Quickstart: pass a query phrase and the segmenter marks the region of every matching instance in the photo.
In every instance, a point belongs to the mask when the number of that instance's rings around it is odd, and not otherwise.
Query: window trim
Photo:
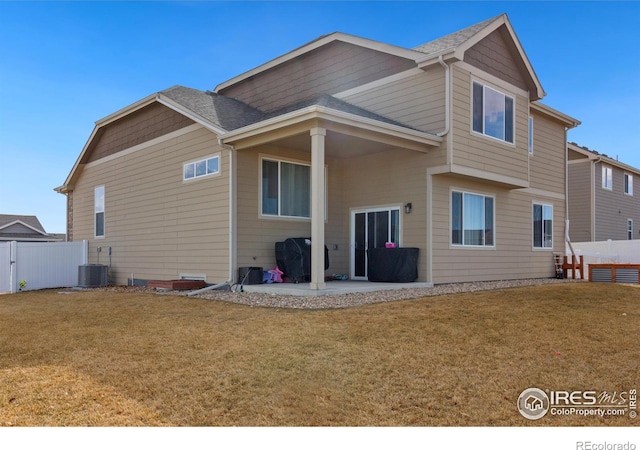
[[[625,195],[632,196],[633,196],[633,174],[627,173],[629,172],[624,172],[624,191]],[[626,181],[628,180],[629,182]]]
[[[536,201],[532,201],[531,217],[532,231],[532,246],[533,250],[552,251],[554,248],[554,205],[549,203],[545,203]],[[541,242],[541,246],[535,246],[535,217],[534,212],[535,206],[542,206],[542,219]],[[544,207],[551,207],[551,244],[549,247],[545,246],[544,233],[545,232],[544,225]]]
[[[105,215],[106,205],[106,192],[105,185],[99,185],[94,188],[94,239],[101,239],[105,238],[106,234],[106,220]],[[97,233],[98,229],[98,214],[102,213],[102,234],[98,235]],[[100,207],[98,204],[98,193],[100,189],[102,192],[102,203]]]
[[[281,185],[282,181],[281,176],[281,164],[284,163],[304,166],[309,167],[309,171],[311,171],[311,163],[309,162],[285,158],[274,156],[264,155],[259,157],[259,191],[258,204],[259,216],[262,218],[297,220],[310,221],[311,219],[311,174],[309,181],[309,216],[291,216],[281,214]],[[263,164],[264,160],[278,163],[278,214],[267,214],[263,212]]]
[[[449,247],[452,248],[477,249],[483,249],[485,250],[496,249],[497,234],[496,231],[496,198],[495,194],[475,192],[452,187],[449,192],[449,227],[448,231],[449,235]],[[464,212],[464,194],[473,195],[483,197],[483,203],[486,209],[486,198],[492,198],[492,232],[493,244],[491,245],[481,244],[483,245],[464,244],[464,216],[462,219],[462,227],[461,231],[462,235],[462,244],[454,243],[452,234],[453,230],[453,193],[458,193],[462,194],[462,202],[461,207]]]
[[[470,129],[472,134],[495,140],[496,141],[512,147],[516,147],[516,100],[515,96],[507,93],[503,90],[495,87],[483,81],[473,78],[471,79],[470,98]],[[485,115],[486,97],[485,90],[489,89],[504,96],[506,98],[510,98],[512,101],[511,122],[512,130],[512,141],[508,141],[506,138],[506,133],[507,129],[505,120],[504,133],[505,137],[503,139],[486,134]],[[481,132],[474,129],[474,111],[475,107],[474,88],[475,83],[476,84],[482,87],[482,130]],[[505,108],[505,118],[506,120],[506,106]]]
[[[610,165],[602,164],[602,189],[608,190],[611,191],[613,190],[613,169]],[[610,177],[606,174],[610,172]],[[610,184],[609,186],[609,182],[610,180]]]
[[[219,152],[208,156],[188,161],[183,163],[182,176],[183,182],[187,183],[206,178],[210,177],[219,176],[221,173],[221,153]],[[197,175],[196,168],[198,163],[203,163],[208,164],[208,161],[216,158],[218,166],[216,172],[208,172],[208,165],[205,174]],[[187,178],[186,175],[187,166],[191,166],[189,165],[193,165],[193,176]]]
[[[627,240],[633,240],[633,219],[627,219]]]

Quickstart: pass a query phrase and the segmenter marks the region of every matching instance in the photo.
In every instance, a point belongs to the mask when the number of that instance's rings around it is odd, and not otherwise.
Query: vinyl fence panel
[[[571,243],[577,256],[583,255],[585,263],[585,276],[588,276],[590,264],[614,263],[625,264],[623,263],[634,264],[640,264],[640,240],[610,240],[606,241],[584,242]],[[571,251],[567,244],[566,253],[570,257]]]
[[[0,252],[0,287],[7,283],[5,274],[7,265],[9,274],[8,281],[10,292],[16,292],[21,289],[28,290],[74,286],[78,284],[78,266],[87,263],[88,245],[87,241],[79,242],[57,242],[45,243],[13,242],[9,243],[9,264],[5,263]]]

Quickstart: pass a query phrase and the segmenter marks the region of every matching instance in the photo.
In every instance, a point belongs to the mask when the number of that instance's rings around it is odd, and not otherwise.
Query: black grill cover
[[[282,242],[276,242],[275,247],[277,265],[287,278],[294,282],[309,281],[311,276],[311,251],[310,238],[289,238]],[[328,249],[325,245],[325,271],[329,266],[329,262]]]
[[[378,282],[400,282],[398,283],[414,282],[418,277],[417,265],[419,250],[418,248],[404,247],[402,248],[373,248],[368,250],[368,277],[369,281]]]

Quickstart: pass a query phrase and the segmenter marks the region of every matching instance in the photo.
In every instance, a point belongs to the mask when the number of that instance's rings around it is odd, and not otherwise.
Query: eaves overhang
[[[372,139],[384,140],[392,140],[396,142],[402,142],[405,147],[413,150],[425,152],[432,148],[440,145],[444,138],[417,130],[376,120],[318,105],[308,107],[252,124],[220,135],[219,139],[221,143],[235,146],[239,148],[238,144],[245,140],[278,131],[282,131],[289,127],[297,131],[296,125],[300,125],[306,122],[321,121],[326,124],[327,128],[331,128],[332,124],[341,128],[348,127],[371,135]]]

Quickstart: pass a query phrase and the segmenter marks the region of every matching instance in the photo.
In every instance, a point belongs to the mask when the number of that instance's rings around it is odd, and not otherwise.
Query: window
[[[94,231],[95,231],[94,235],[96,238],[105,236],[105,186],[100,186],[95,188],[94,193],[94,218],[95,226]]]
[[[627,239],[629,240],[633,240],[633,221],[632,219],[628,219],[627,222]]]
[[[608,166],[603,165],[602,168],[602,188],[610,190],[612,190],[613,186],[612,179],[612,168]]]
[[[462,192],[452,191],[451,242],[453,245],[476,246],[494,246],[494,198],[484,195]]]
[[[533,204],[533,248],[546,248],[553,249],[553,205],[537,204]]]
[[[624,176],[624,190],[625,194],[632,195],[633,195],[633,176],[630,174],[625,173]]]
[[[262,204],[261,211],[263,215],[290,217],[310,217],[311,190],[310,185],[310,165],[266,159],[262,159]]]
[[[514,144],[514,99],[500,92],[476,82],[473,82],[473,131],[498,139]]]
[[[185,163],[183,167],[183,180],[186,181],[211,175],[219,174],[220,170],[220,155],[216,155],[201,160]]]
[[[533,150],[533,128],[534,126],[533,117],[529,117],[528,124],[528,151],[530,155],[533,155],[534,151]]]

